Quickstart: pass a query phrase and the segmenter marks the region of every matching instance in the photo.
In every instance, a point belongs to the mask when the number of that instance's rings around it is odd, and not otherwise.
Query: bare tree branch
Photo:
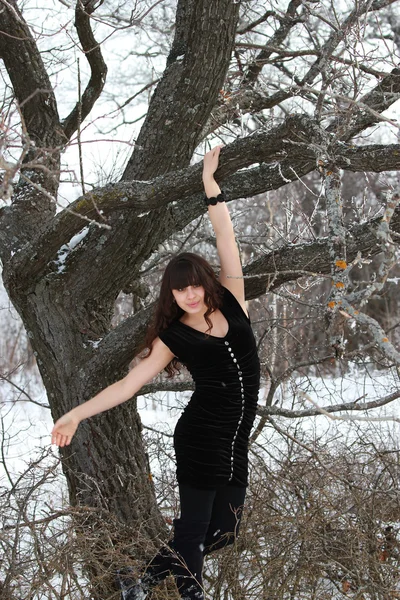
[[[379,77],[379,81],[375,88],[359,99],[360,104],[364,105],[365,109],[358,109],[356,100],[352,102],[352,113],[347,112],[342,116],[335,117],[327,128],[327,132],[337,132],[339,139],[347,141],[365,129],[378,121],[377,116],[367,110],[367,106],[376,113],[381,113],[386,110],[400,98],[400,70],[396,68],[388,73],[380,73],[374,76]],[[312,95],[322,93],[318,90],[313,90],[310,85],[297,81],[286,88],[280,89],[274,94],[268,95],[261,91],[242,88],[228,95],[223,104],[214,109],[202,135],[207,135],[231,119],[243,114],[250,112],[254,114],[281,104],[285,100],[297,94],[306,98]],[[356,69],[360,68],[358,64],[353,64]]]
[[[280,20],[280,26],[269,41],[267,46],[271,45],[272,47],[279,46],[287,37],[292,29],[298,22],[300,18],[297,14],[297,9],[303,5],[302,0],[290,0],[286,13]],[[250,85],[254,85],[265,63],[274,51],[266,47],[257,56],[253,64],[250,65],[241,86],[246,87]]]
[[[274,289],[288,281],[292,281],[297,278],[295,274],[296,268],[309,270],[315,273],[330,274],[330,264],[329,247],[327,238],[320,238],[319,240],[306,244],[293,245],[271,252],[256,260],[252,264],[245,267],[244,274],[250,278],[245,280],[248,299],[258,297],[268,289]],[[379,228],[381,219],[378,217],[367,222],[353,227],[348,230],[346,237],[347,261],[350,262],[356,258],[358,253],[369,257],[379,254],[382,250],[380,242],[376,233]],[[400,210],[397,209],[391,221],[391,227],[395,232],[400,232]],[[251,277],[260,273],[259,277]],[[282,272],[287,269],[286,273]]]
[[[12,83],[16,98],[21,109],[27,134],[34,144],[49,148],[53,147],[55,138],[59,141],[59,131],[57,136],[56,131],[59,126],[59,122],[55,97],[44,65],[39,51],[32,35],[15,1],[11,0],[2,8],[2,17],[0,27],[0,56],[3,60]]]
[[[93,342],[93,354],[88,363],[88,370],[96,378],[99,369],[103,370],[110,375],[123,364],[126,370],[128,365],[143,346],[145,333],[147,331],[153,308],[151,304],[150,306],[140,311],[134,315],[123,320],[122,323],[108,333],[103,339]],[[85,384],[89,387],[94,384],[89,376]]]
[[[32,396],[27,393],[24,389],[19,386],[13,381],[8,377],[4,375],[0,375],[0,380],[1,380],[5,381],[11,385],[16,389],[24,396],[27,398],[23,401],[28,401],[34,404],[43,408],[50,408],[48,404],[41,403],[33,399]]]
[[[302,86],[311,84],[319,73],[325,69],[339,43],[343,41],[350,31],[358,22],[360,17],[365,14],[372,11],[378,10],[384,6],[388,6],[397,0],[382,0],[382,2],[370,2],[366,1],[358,3],[342,24],[338,27],[334,27],[334,30],[320,51],[320,55],[303,78],[300,84]]]
[[[256,413],[261,416],[280,416],[285,418],[294,419],[313,416],[320,416],[325,413],[329,414],[338,412],[353,411],[366,411],[386,405],[400,398],[400,389],[382,398],[367,402],[361,403],[358,401],[332,405],[318,408],[294,410],[282,408],[277,406],[271,406],[267,407],[259,406]]]
[[[212,110],[219,92],[223,85],[233,49],[240,4],[227,0],[179,0],[177,5],[175,38],[167,62],[166,70],[153,95],[146,118],[139,135],[132,155],[123,174],[123,180],[140,179],[149,179],[160,174],[187,166],[193,153],[201,138],[203,128]]]
[[[99,97],[105,85],[107,71],[107,67],[102,55],[100,47],[95,38],[91,27],[90,16],[96,9],[96,3],[91,0],[77,0],[75,12],[75,25],[82,47],[91,69],[91,75],[89,81],[80,101],[79,101],[63,123],[63,128],[67,139],[70,139],[73,134],[77,129],[79,120],[83,121],[90,113],[96,101]]]
[[[29,265],[29,278],[35,277],[56,255],[62,244],[67,243],[83,226],[80,216],[95,219],[100,209],[104,218],[116,211],[129,214],[132,221],[136,211],[152,211],[175,201],[192,209],[187,212],[181,210],[181,217],[189,222],[204,211],[201,201],[201,163],[183,170],[166,175],[149,182],[123,182],[96,189],[80,198],[53,219],[52,225],[29,246],[14,256],[11,262],[17,270],[24,269],[24,264]],[[235,142],[226,147],[221,156],[221,166],[216,176],[224,182],[231,199],[258,194],[295,180],[316,168],[316,154],[324,134],[311,119],[302,116],[290,117],[281,125],[267,132],[261,132]],[[397,168],[399,145],[385,147],[379,146],[351,148],[338,144],[333,151],[340,167],[354,170],[370,168],[375,170]],[[252,165],[255,161],[263,163],[260,167],[229,176],[238,169]],[[274,161],[273,165],[266,166],[264,161]],[[111,237],[117,234],[115,230],[110,232]],[[287,157],[280,161],[280,156]],[[34,261],[31,253],[35,254]]]
[[[267,10],[263,15],[254,21],[245,26],[240,29],[239,28],[237,32],[240,36],[252,30],[259,25],[266,21],[271,17],[277,18],[278,19],[280,18],[277,13],[271,10]]]
[[[104,219],[118,212],[126,215],[126,227],[133,226],[137,217],[137,210],[142,210],[145,214],[178,200],[188,202],[188,193],[196,200],[201,197],[199,192],[202,188],[201,175],[202,164],[198,164],[186,169],[168,174],[147,182],[141,181],[123,182],[96,189],[80,198],[55,217],[50,228],[30,245],[14,256],[10,264],[15,262],[22,266],[25,260],[29,263],[29,274],[27,282],[44,268],[50,260],[54,260],[61,245],[69,241],[73,235],[82,229],[82,222],[79,215],[94,219],[100,210]],[[283,124],[267,132],[260,132],[246,138],[238,140],[225,148],[221,160],[221,166],[217,173],[218,178],[223,180],[238,169],[252,164],[256,161],[270,161],[291,150],[290,139],[296,144],[302,143],[303,151],[308,147],[306,141],[312,139],[317,145],[322,137],[321,131],[312,120],[305,116],[294,116],[288,118]],[[120,247],[122,240],[122,232],[119,219],[117,232],[116,226],[109,234],[101,233],[102,237],[113,238],[118,235]],[[137,242],[132,239],[132,232],[128,231],[125,250],[131,256],[131,244]],[[164,215],[163,227],[168,225]],[[6,240],[6,244],[4,250],[10,251]],[[307,154],[312,157],[312,148]],[[31,252],[36,256],[33,262]],[[248,195],[242,190],[240,195]],[[0,253],[2,249],[0,236]],[[106,246],[108,254],[110,246]],[[156,246],[158,241],[154,239]]]
[[[328,132],[337,132],[338,138],[347,141],[380,120],[375,112],[379,114],[386,110],[400,98],[400,68],[394,68],[390,73],[386,74],[376,86],[375,88],[359,99],[361,106],[369,107],[373,112],[368,111],[364,108],[359,109],[355,103],[351,110],[331,123],[327,129]]]
[[[41,186],[53,197],[58,189],[60,157],[60,148],[66,141],[60,125],[56,101],[50,81],[35,41],[14,0],[2,5],[0,28],[0,56],[3,60],[12,84],[22,121],[22,173],[25,164],[29,164],[29,178],[37,185]],[[55,211],[55,203],[44,194],[38,194],[36,189],[22,180],[18,185],[13,198],[13,212],[7,207],[0,209],[1,226],[5,230],[14,229],[13,237],[14,243],[8,242],[8,246],[15,247],[15,243],[24,243],[50,221]],[[19,226],[14,227],[16,220]]]
[[[152,394],[160,392],[177,392],[194,391],[194,384],[192,380],[183,382],[177,381],[162,381],[155,383],[145,385],[140,391],[140,395]]]

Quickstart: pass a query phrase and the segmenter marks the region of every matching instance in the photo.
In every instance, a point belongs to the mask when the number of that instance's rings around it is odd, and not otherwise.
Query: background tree
[[[342,175],[348,173],[399,171],[398,125],[389,111],[400,97],[398,4],[389,0],[361,2],[340,10],[329,2],[295,1],[265,5],[227,0],[179,0],[175,8],[162,3],[137,3],[133,12],[125,15],[123,7],[84,2],[63,9],[66,24],[73,18],[74,30],[71,39],[89,65],[86,87],[80,90],[85,68],[81,62],[77,75],[76,105],[65,115],[60,115],[62,102],[56,98],[60,66],[56,35],[64,36],[62,27],[45,47],[38,28],[29,22],[29,6],[21,7],[13,0],[1,0],[0,55],[4,64],[2,187],[4,203],[0,213],[0,247],[4,285],[26,328],[55,419],[123,375],[141,346],[154,299],[151,289],[172,250],[211,242],[200,218],[206,212],[202,200],[201,165],[196,162],[206,143],[222,140],[226,143],[217,175],[231,200],[252,199],[236,205],[238,211],[251,205],[258,208],[242,238],[248,300],[259,298],[260,324],[258,332],[266,377],[272,380],[255,439],[271,415],[319,414],[321,407],[302,408],[303,395],[289,408],[273,404],[276,391],[289,374],[311,365],[344,368],[350,358],[372,356],[385,368],[400,364],[400,355],[375,315],[368,313],[367,305],[382,293],[395,260],[400,227],[396,173],[363,191],[368,200],[342,198]],[[137,411],[133,402],[82,424],[71,446],[61,452],[72,505],[96,508],[77,525],[78,531],[92,529],[108,512],[124,525],[138,529],[151,541],[166,530],[154,494]],[[140,130],[118,178],[107,184],[91,186],[81,177],[82,195],[57,212],[63,175],[62,152],[78,142],[83,175],[82,139],[84,123],[103,100],[117,102],[116,134],[130,123],[126,113],[130,98],[116,99],[106,87],[107,69],[101,42],[103,32],[111,27],[133,47],[133,34],[149,25],[158,55],[168,48],[165,67],[159,78],[146,70],[141,74],[143,91],[153,89]],[[276,322],[281,318],[303,320],[293,353],[289,335],[282,346]],[[372,403],[332,404],[322,410],[365,410],[393,400],[400,394],[396,391]],[[113,321],[115,301],[123,291],[132,296],[131,315]],[[107,576],[95,585],[94,596],[103,599],[112,592]],[[271,337],[288,353],[273,362],[268,349]],[[288,190],[274,210],[264,203],[269,193]],[[113,532],[96,540],[102,549],[119,542]],[[329,337],[303,324],[324,319]],[[311,309],[300,309],[305,285],[313,299]],[[95,577],[99,566],[90,563],[88,553],[86,568]],[[267,291],[276,294],[265,310],[263,299]],[[353,275],[356,264],[363,268],[362,277]],[[187,235],[184,243],[177,234],[184,229]],[[298,201],[299,189],[304,193],[304,205]],[[158,390],[169,386],[159,381]],[[365,266],[376,255],[376,263]]]

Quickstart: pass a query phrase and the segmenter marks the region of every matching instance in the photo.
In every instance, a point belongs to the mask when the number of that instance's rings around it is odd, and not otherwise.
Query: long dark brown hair
[[[205,289],[204,302],[207,307],[204,317],[208,327],[207,334],[211,329],[212,323],[209,317],[222,303],[223,288],[218,280],[210,264],[202,257],[193,253],[182,253],[173,257],[166,267],[161,283],[160,293],[152,322],[147,333],[145,343],[149,351],[148,356],[151,352],[152,344],[161,332],[165,330],[174,322],[178,320],[183,316],[184,312],[175,301],[172,293],[172,289],[181,289],[191,285],[200,285]],[[175,357],[165,369],[169,376],[173,376],[174,372],[179,371],[179,361]]]

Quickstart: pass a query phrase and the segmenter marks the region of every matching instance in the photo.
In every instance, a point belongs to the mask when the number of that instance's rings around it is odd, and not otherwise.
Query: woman
[[[118,578],[123,600],[142,600],[151,589],[171,573],[175,576],[181,598],[185,600],[203,600],[202,575],[203,558],[208,553],[232,543],[237,535],[248,481],[248,441],[256,410],[259,384],[259,364],[255,342],[246,308],[241,263],[232,225],[224,197],[213,177],[218,165],[221,147],[216,147],[204,156],[203,179],[210,218],[214,229],[221,268],[218,281],[207,261],[196,255],[188,253],[175,256],[168,265],[164,274],[154,324],[149,334],[150,353],[124,378],[108,387],[86,403],[76,407],[56,422],[52,434],[52,442],[62,447],[69,444],[80,421],[127,401],[164,368],[171,374],[179,361],[185,364],[194,379],[196,390],[176,425],[174,441],[181,508],[180,518],[174,520],[174,537],[151,561],[141,579],[135,583],[129,575],[120,573]]]

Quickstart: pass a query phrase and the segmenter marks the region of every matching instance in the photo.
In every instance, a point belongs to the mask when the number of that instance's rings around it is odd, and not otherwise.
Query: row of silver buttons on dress
[[[231,449],[231,457],[230,461],[231,465],[231,470],[230,474],[229,481],[231,481],[233,477],[234,459],[234,447],[235,443],[239,430],[241,424],[243,419],[245,403],[244,389],[243,382],[242,371],[240,370],[240,366],[228,341],[224,341],[225,344],[230,355],[238,370],[238,377],[240,385],[241,391],[241,408],[242,408],[240,417],[232,442]]]

